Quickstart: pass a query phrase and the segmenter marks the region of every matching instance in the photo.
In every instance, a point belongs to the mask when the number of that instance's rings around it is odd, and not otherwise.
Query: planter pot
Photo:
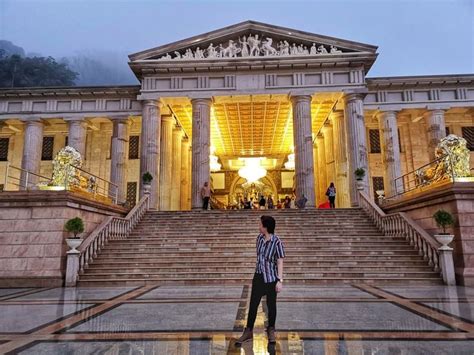
[[[145,193],[150,193],[151,189],[151,183],[145,183],[143,184],[144,192]]]
[[[66,242],[70,249],[69,251],[78,252],[77,247],[79,247],[83,241],[83,239],[78,239],[68,238],[67,237]]]
[[[434,235],[434,236],[438,242],[439,242],[443,245],[438,249],[441,250],[451,250],[451,248],[447,245],[450,243],[451,243],[454,237],[454,235],[448,234],[436,234],[438,235]]]
[[[363,190],[364,188],[364,181],[362,180],[356,180],[356,184],[357,190]]]

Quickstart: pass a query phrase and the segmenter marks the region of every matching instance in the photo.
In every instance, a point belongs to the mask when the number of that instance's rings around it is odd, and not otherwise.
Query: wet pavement
[[[265,333],[265,301],[259,308],[253,340],[237,348],[234,340],[240,336],[245,323],[250,294],[250,286],[174,286],[114,287],[35,289],[0,289],[0,353],[24,354],[292,354],[474,354],[474,288],[435,286],[373,286],[364,284],[334,286],[318,286],[286,285],[283,292],[278,296],[277,343],[269,346]]]

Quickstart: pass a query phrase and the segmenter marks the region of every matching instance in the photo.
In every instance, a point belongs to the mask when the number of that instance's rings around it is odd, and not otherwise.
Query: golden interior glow
[[[266,169],[272,169],[283,168],[289,154],[293,153],[293,139],[292,106],[288,95],[244,95],[240,96],[223,96],[215,97],[211,109],[211,144],[215,149],[215,154],[223,165],[223,169],[238,170],[244,165],[237,158],[241,157],[266,157],[260,164]],[[313,96],[312,105],[312,130],[314,135],[318,132],[342,95],[342,93],[319,93]],[[188,137],[192,138],[192,107],[189,99],[168,99],[167,103],[180,122]]]

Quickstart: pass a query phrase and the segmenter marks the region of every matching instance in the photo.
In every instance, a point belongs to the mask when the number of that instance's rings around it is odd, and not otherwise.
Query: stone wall
[[[457,183],[443,185],[437,188],[414,194],[405,197],[397,201],[387,204],[384,208],[385,212],[389,213],[398,212],[405,212],[432,236],[440,231],[432,217],[437,210],[443,209],[453,214],[456,220],[455,226],[450,230],[455,236],[453,243],[451,245],[454,249],[454,259],[457,282],[464,285],[474,286],[474,183]]]
[[[84,236],[88,235],[92,231],[108,216],[125,216],[126,210],[120,207],[103,204],[66,192],[39,192],[16,192],[0,193],[0,287],[11,286],[49,287],[62,285],[64,277],[67,247],[65,241],[67,234],[64,230],[64,224],[69,218],[80,217],[84,220],[86,230]]]

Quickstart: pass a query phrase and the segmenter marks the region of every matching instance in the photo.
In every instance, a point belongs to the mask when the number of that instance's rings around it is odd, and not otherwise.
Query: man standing
[[[257,314],[257,310],[263,295],[266,295],[266,299],[268,308],[268,323],[267,334],[269,343],[276,343],[275,326],[277,311],[276,304],[277,294],[283,289],[283,260],[285,253],[283,244],[278,236],[274,234],[276,222],[272,216],[261,216],[259,228],[260,233],[257,238],[256,243],[257,260],[255,273],[252,283],[252,288],[250,304],[247,321],[247,325],[241,337],[236,341],[236,345],[241,345],[242,343],[253,339],[253,329]]]
[[[203,210],[208,210],[209,202],[211,194],[211,191],[208,182],[205,182],[202,188],[201,189],[201,195],[203,202]]]

